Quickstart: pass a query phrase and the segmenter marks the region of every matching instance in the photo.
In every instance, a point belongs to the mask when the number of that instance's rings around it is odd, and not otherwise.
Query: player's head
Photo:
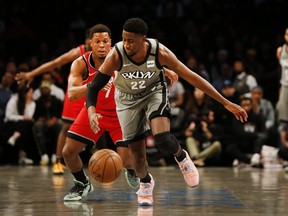
[[[110,28],[103,24],[98,24],[90,28],[90,44],[92,48],[93,54],[99,58],[100,58],[104,59],[110,50],[111,46],[111,32]]]
[[[146,23],[143,19],[137,17],[135,18],[131,18],[126,21],[123,26],[123,30],[127,32],[138,34],[144,36],[146,36],[148,32],[148,27]]]
[[[131,18],[126,21],[123,26],[122,38],[123,40],[125,50],[127,54],[127,55],[132,56],[136,54],[139,50],[139,49],[145,45],[146,37],[146,36],[148,32],[148,27],[146,23],[143,19],[137,17],[135,18]]]

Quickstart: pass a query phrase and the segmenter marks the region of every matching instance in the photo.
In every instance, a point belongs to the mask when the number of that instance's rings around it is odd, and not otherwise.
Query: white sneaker
[[[239,163],[238,159],[234,159],[233,163],[232,164],[233,167],[237,167],[239,164]]]
[[[21,136],[20,132],[16,131],[15,131],[13,135],[8,139],[7,143],[13,146],[15,145],[17,139]]]
[[[260,154],[256,154],[258,153],[254,154],[253,154],[251,158],[251,166],[255,167],[259,167],[261,164],[260,158]]]
[[[140,187],[138,191],[136,193],[138,196],[138,205],[141,206],[152,206],[153,204],[153,191],[155,184],[154,180],[151,174],[149,174],[151,178],[151,179],[150,183],[146,183],[140,182]]]
[[[57,159],[56,155],[54,153],[51,157],[51,163],[54,164],[56,163]]]
[[[33,165],[33,163],[34,163],[32,159],[26,158],[22,158],[24,159],[21,159],[18,161],[19,165],[24,165],[22,166],[29,165]]]
[[[49,164],[49,158],[47,154],[45,154],[41,156],[40,165],[41,165],[45,166]]]
[[[177,162],[180,169],[186,182],[189,187],[196,187],[199,183],[199,175],[198,171],[188,154],[184,149],[183,151],[185,152],[186,156],[187,157],[180,162],[177,161],[176,156],[175,158],[176,162]]]

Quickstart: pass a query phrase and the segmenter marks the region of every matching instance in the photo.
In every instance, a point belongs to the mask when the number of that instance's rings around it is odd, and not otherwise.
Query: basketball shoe
[[[52,173],[56,175],[60,175],[65,173],[64,172],[65,165],[63,164],[59,161],[53,164]]]
[[[138,196],[138,205],[141,206],[152,206],[153,204],[153,191],[155,184],[154,180],[151,174],[149,174],[151,178],[151,179],[150,183],[146,183],[140,182],[140,187],[138,191],[136,193]]]
[[[140,180],[138,176],[136,174],[134,170],[129,169],[125,169],[125,177],[128,184],[131,188],[138,188],[140,184]]]
[[[88,193],[93,192],[94,189],[92,184],[90,182],[88,178],[87,180],[89,181],[85,184],[75,179],[74,180],[74,184],[75,184],[70,190],[69,194],[68,194],[64,197],[64,201],[78,201],[82,199],[84,197],[88,195]]]
[[[179,162],[177,160],[175,156],[176,163],[177,162],[180,169],[188,186],[191,187],[196,187],[199,183],[199,175],[198,171],[188,154],[184,149],[183,151],[184,151],[186,155],[186,159],[185,157],[181,162]]]

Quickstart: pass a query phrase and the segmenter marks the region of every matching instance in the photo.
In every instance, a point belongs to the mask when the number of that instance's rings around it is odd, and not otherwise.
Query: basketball
[[[89,172],[92,178],[97,181],[103,183],[109,183],[115,181],[120,175],[122,171],[123,167],[123,163],[121,158],[118,153],[110,149],[103,149],[96,151],[91,157],[88,164],[88,166]]]

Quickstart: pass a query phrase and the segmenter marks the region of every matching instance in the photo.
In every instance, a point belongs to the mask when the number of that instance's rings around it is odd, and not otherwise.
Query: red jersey
[[[115,87],[113,83],[114,79],[114,73],[109,82],[112,86],[107,90],[101,90],[98,95],[98,98],[96,106],[96,112],[103,115],[108,116],[114,117],[115,116],[117,117],[116,109],[116,105],[114,99],[114,95]],[[87,77],[83,82],[83,84],[86,84],[92,81],[98,71],[99,71],[98,68],[95,68],[92,56],[92,51],[91,51],[89,52],[88,52],[83,55],[82,56],[86,63],[89,73]]]
[[[119,121],[117,116],[116,109],[116,105],[114,99],[114,94],[115,88],[113,83],[114,75],[110,78],[111,87],[107,90],[103,90],[103,89],[99,92],[96,107],[96,112],[102,115],[102,117],[99,121],[99,126],[100,130],[98,133],[94,133],[91,129],[89,120],[88,116],[88,112],[85,104],[82,104],[82,108],[80,112],[75,120],[71,126],[67,134],[68,137],[79,141],[88,145],[94,145],[105,131],[108,131],[112,139],[115,144],[120,141],[122,141],[122,133]],[[98,68],[95,68],[92,56],[92,52],[87,52],[82,56],[86,64],[87,68],[89,72],[86,77],[83,81],[83,84],[90,82],[95,76],[98,72]]]

